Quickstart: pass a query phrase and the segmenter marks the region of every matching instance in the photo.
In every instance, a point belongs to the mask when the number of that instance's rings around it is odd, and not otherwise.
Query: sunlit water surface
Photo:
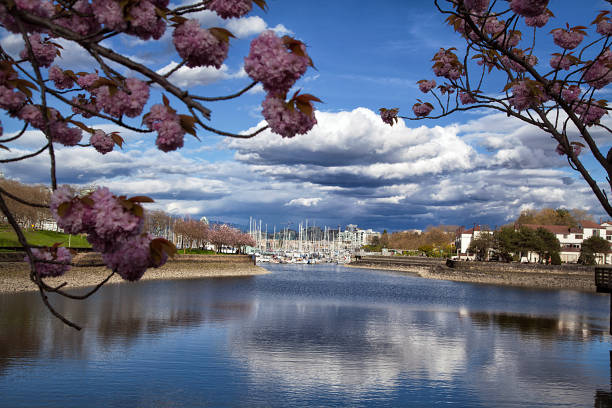
[[[141,282],[137,284],[108,285],[86,302],[51,298],[60,311],[86,327],[80,333],[63,325],[46,311],[36,293],[0,295],[0,407],[116,407],[293,407],[363,406],[576,407],[609,406],[610,372],[608,323],[609,297],[570,291],[542,291],[427,280],[415,276],[329,265],[270,265],[271,274],[249,278]]]

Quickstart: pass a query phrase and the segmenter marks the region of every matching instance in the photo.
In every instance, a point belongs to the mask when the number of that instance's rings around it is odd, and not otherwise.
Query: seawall
[[[594,267],[568,264],[556,266],[549,265],[467,261],[447,261],[439,258],[407,257],[391,256],[389,257],[362,257],[351,263],[350,266],[357,267],[390,270],[415,273],[424,278],[465,282],[535,288],[556,289],[566,289],[595,292]]]
[[[216,277],[241,277],[257,275],[268,273],[265,269],[255,265],[251,257],[247,255],[186,255],[178,254],[160,268],[151,268],[147,270],[141,280],[195,279]],[[103,266],[93,266],[101,263],[101,256],[96,253],[77,254],[73,260],[75,265],[65,275],[55,278],[46,278],[45,280],[51,287],[67,282],[66,288],[76,288],[96,285],[103,280],[110,274],[110,270]],[[10,257],[4,257],[10,261],[3,261],[0,255],[0,292],[15,292],[39,290],[29,279],[29,265],[24,261],[16,262]],[[134,284],[123,280],[116,275],[111,278],[107,284],[116,283],[123,283]],[[23,260],[23,254],[19,259]]]

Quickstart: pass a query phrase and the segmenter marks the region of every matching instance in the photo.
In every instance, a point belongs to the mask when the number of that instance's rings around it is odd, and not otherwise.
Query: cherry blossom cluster
[[[552,31],[553,33],[553,40],[556,45],[567,50],[572,50],[576,48],[582,41],[586,33],[583,30],[574,28],[570,29],[564,29],[560,28]]]
[[[588,83],[591,86],[596,89],[600,89],[612,82],[612,53],[609,48],[600,55],[584,73],[584,78]]]
[[[108,29],[134,35],[146,41],[151,38],[158,39],[164,34],[166,27],[166,23],[160,16],[157,10],[164,10],[168,4],[170,0],[141,0],[127,8],[121,3],[114,0],[93,0],[92,5],[93,13],[98,23]]]
[[[476,13],[482,13],[486,11],[489,5],[489,0],[464,0],[464,4],[465,8],[471,12]]]
[[[306,71],[311,62],[306,52],[306,48],[304,44],[287,36],[279,39],[273,31],[269,30],[264,32],[251,42],[249,54],[244,59],[244,68],[247,74],[255,81],[260,81],[267,92],[275,94],[286,94],[295,83]]]
[[[71,268],[70,263],[72,260],[72,254],[68,248],[55,246],[54,247],[44,248],[32,248],[31,251],[34,258],[34,264],[36,273],[41,277],[54,277],[61,276]],[[23,260],[25,261],[29,261],[28,255]],[[55,263],[43,262],[45,261],[51,261]]]
[[[47,40],[43,39],[39,33],[35,33],[28,37],[29,42],[34,59],[37,64],[42,67],[49,67],[53,62],[55,58],[59,53],[57,46],[53,43]],[[24,59],[30,58],[27,45],[20,53],[20,57]]]
[[[526,69],[523,65],[504,55],[500,59],[501,63],[506,67],[518,73],[522,73],[526,71]],[[535,55],[525,55],[524,50],[516,49],[512,51],[514,55],[525,62],[527,64],[533,67],[537,64],[538,60]]]
[[[90,142],[95,149],[102,154],[110,153],[113,150],[115,143],[111,135],[107,134],[101,130],[95,130],[93,134],[90,138]]]
[[[399,109],[398,108],[388,109],[384,108],[380,108],[379,110],[382,121],[392,126],[398,121],[397,115],[399,111]]]
[[[212,66],[216,68],[220,68],[227,57],[229,46],[228,38],[220,38],[214,35],[214,31],[202,28],[197,21],[192,19],[186,21],[175,29],[173,35],[173,42],[178,53],[186,62],[187,67]]]
[[[245,59],[244,69],[250,77],[256,81],[260,81],[267,92],[267,96],[262,103],[262,113],[272,131],[284,137],[292,137],[298,134],[305,134],[317,123],[314,113],[312,102],[320,100],[309,95],[294,95],[289,101],[285,102],[288,91],[303,74],[312,63],[306,52],[306,48],[303,43],[287,36],[279,39],[274,32],[269,30],[263,33],[251,42],[249,55]]]
[[[436,76],[444,77],[450,80],[458,80],[463,71],[463,67],[456,56],[451,49],[446,50],[442,48],[434,55],[433,61],[434,60],[433,70]]]
[[[602,100],[601,105],[599,103],[592,101],[588,102],[582,102],[577,105],[574,110],[576,114],[580,116],[580,119],[585,125],[590,126],[599,123],[600,119],[607,113],[606,106],[606,102]]]
[[[284,98],[279,98],[269,92],[262,104],[262,113],[269,125],[272,131],[284,137],[291,138],[298,134],[306,134],[317,123],[311,101],[306,101],[306,109],[303,108],[295,97],[286,103]]]
[[[53,108],[47,108],[46,113],[46,121],[41,106],[35,105],[26,105],[18,112],[17,116],[34,127],[43,130],[48,129],[50,135],[53,142],[57,142],[67,146],[74,146],[80,142],[82,138],[82,129],[75,127],[68,127],[67,121],[63,118],[57,110]]]
[[[510,0],[510,6],[511,10],[520,15],[526,17],[535,17],[540,15],[545,12],[547,6],[549,1],[547,0]]]
[[[219,16],[226,19],[229,18],[236,18],[241,17],[245,15],[252,10],[252,0],[212,0],[208,5],[208,9],[215,11]]]
[[[421,80],[417,82],[417,83],[421,92],[426,93],[427,93],[436,87],[436,85],[437,85],[435,80]]]
[[[417,117],[424,117],[428,115],[433,109],[434,108],[432,104],[425,102],[427,103],[417,103],[413,105],[412,109],[414,113]]]
[[[166,152],[175,150],[179,148],[183,147],[185,131],[181,125],[179,117],[173,109],[168,106],[160,104],[156,104],[151,107],[151,111],[145,115],[143,119],[145,124],[152,130],[156,131],[158,135],[156,140],[156,144],[160,150]]]
[[[512,86],[512,96],[509,100],[510,104],[519,111],[525,110],[531,107],[537,106],[546,101],[548,97],[542,86],[538,82],[527,79],[522,81],[519,81]]]
[[[143,234],[143,227],[144,221],[142,208],[138,203],[140,198],[130,199],[115,196],[106,188],[98,188],[86,196],[79,196],[68,186],[61,186],[54,193],[51,198],[50,208],[58,226],[68,233],[75,234],[85,233],[94,250],[101,252],[104,260],[108,267],[117,272],[123,279],[132,281],[140,278],[148,267],[159,267],[166,261],[166,256],[155,257],[150,247],[154,240],[149,234]]]

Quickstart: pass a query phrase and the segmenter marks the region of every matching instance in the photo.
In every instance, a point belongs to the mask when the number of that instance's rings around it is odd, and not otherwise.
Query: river
[[[162,281],[146,281],[133,284],[108,285],[86,302],[51,298],[56,307],[85,328],[80,332],[70,329],[51,316],[35,293],[0,294],[0,407],[356,407],[437,407],[580,407],[607,406],[611,392],[609,317],[609,296],[570,291],[534,290],[429,280],[405,274],[329,265],[268,265],[271,274],[247,278]]]

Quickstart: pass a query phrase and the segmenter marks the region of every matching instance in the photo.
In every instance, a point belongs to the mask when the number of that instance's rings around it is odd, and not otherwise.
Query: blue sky
[[[251,40],[266,29],[292,35],[306,43],[317,70],[311,68],[295,87],[322,99],[317,115],[318,125],[308,134],[289,139],[267,132],[247,141],[227,139],[200,130],[200,142],[188,135],[184,149],[166,154],[155,149],[153,134],[141,135],[120,131],[127,143],[124,149],[102,156],[90,148],[59,148],[59,183],[86,185],[104,185],[121,194],[151,196],[157,201],[152,207],[177,215],[187,215],[246,225],[251,216],[274,228],[308,219],[310,224],[334,226],[352,223],[364,228],[399,230],[440,224],[469,225],[476,223],[501,225],[516,217],[522,209],[550,207],[583,208],[598,217],[606,217],[587,186],[556,153],[551,138],[503,115],[482,111],[456,115],[435,121],[405,122],[391,128],[379,121],[379,107],[397,107],[407,116],[416,98],[428,99],[417,89],[416,80],[433,78],[431,58],[440,47],[462,47],[461,39],[446,25],[431,1],[381,1],[373,2],[268,0],[269,10],[265,13],[258,9],[245,18],[228,22],[207,11],[196,16],[204,26],[225,26],[240,38],[232,40],[229,58],[220,70],[182,70],[171,77],[174,82],[202,95],[216,96],[235,92],[250,83],[241,68]],[[234,101],[208,104],[213,111],[211,126],[228,131],[243,132],[264,124],[259,109],[265,93],[256,90]],[[161,41],[145,43],[132,37],[115,38],[104,43],[159,70],[179,61],[168,31]],[[591,22],[600,10],[611,8],[604,0],[577,3],[567,0],[551,1],[551,8],[556,15],[543,30]],[[48,157],[2,166],[5,175],[25,182],[48,183]],[[64,44],[63,57],[55,62],[63,68],[91,69],[91,59],[79,48]],[[4,157],[33,150],[43,142],[41,135],[31,131],[10,153],[0,153]],[[542,35],[536,47],[541,67],[547,68],[550,53],[557,51],[548,35]],[[23,48],[20,38],[1,31],[0,45],[14,56]],[[6,135],[16,130],[16,123],[2,116]],[[597,139],[604,146],[611,144],[610,134],[600,134]],[[90,124],[109,131],[116,128],[95,120]],[[153,91],[149,105],[161,101],[160,92]],[[495,81],[490,88],[499,91],[504,86]]]

